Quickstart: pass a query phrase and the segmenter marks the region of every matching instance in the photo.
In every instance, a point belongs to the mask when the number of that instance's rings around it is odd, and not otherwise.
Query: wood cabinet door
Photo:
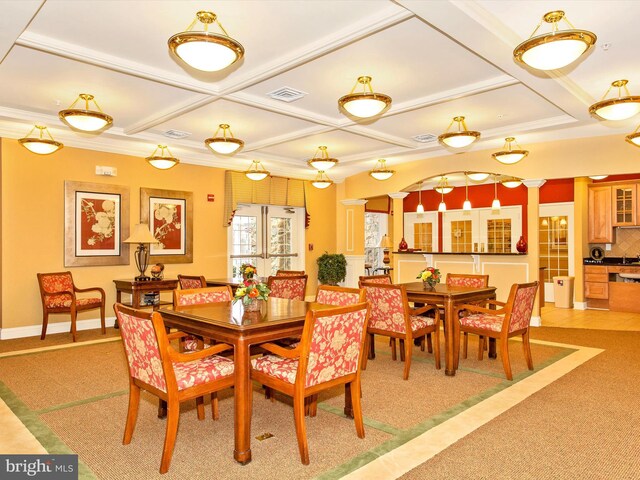
[[[608,299],[609,295],[609,284],[602,282],[585,282],[585,297],[595,299]]]
[[[588,191],[588,243],[614,243],[614,234],[612,222],[612,186],[591,186]]]
[[[612,186],[612,201],[613,211],[612,226],[632,226],[637,224],[636,185],[634,184],[622,184]]]

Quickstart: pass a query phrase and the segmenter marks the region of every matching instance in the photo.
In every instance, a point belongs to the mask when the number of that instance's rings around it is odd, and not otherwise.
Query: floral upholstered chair
[[[529,370],[533,370],[533,364],[530,347],[529,338],[530,321],[538,285],[538,281],[530,283],[513,285],[506,303],[491,300],[486,302],[502,308],[496,309],[485,308],[477,305],[462,305],[457,308],[459,312],[465,310],[467,314],[459,317],[460,331],[464,333],[473,333],[483,337],[495,338],[500,344],[500,348],[503,365],[507,379],[512,380],[512,372],[509,359],[508,338],[518,335],[522,336],[522,343],[525,357]],[[479,348],[478,359],[482,360],[484,348]]]
[[[73,342],[76,342],[76,321],[78,312],[96,309],[100,309],[101,327],[101,333],[106,334],[105,321],[105,293],[103,289],[97,287],[82,289],[76,287],[70,271],[53,273],[38,273],[37,275],[43,308],[43,322],[41,340],[45,339],[48,323],[48,314],[69,313],[71,317],[71,331]],[[100,296],[85,298],[77,298],[76,293],[93,292],[98,292]]]
[[[362,289],[363,283],[367,283],[392,284],[392,280],[390,275],[385,274],[382,275],[359,276],[358,286]]]
[[[177,434],[181,402],[196,399],[198,418],[204,420],[203,395],[211,393],[212,397],[213,420],[218,418],[217,392],[234,384],[234,365],[233,360],[216,354],[234,347],[221,343],[196,353],[182,354],[172,348],[169,341],[186,334],[179,332],[167,334],[160,313],[135,310],[116,303],[114,307],[118,320],[129,368],[129,404],[123,440],[124,445],[130,444],[136,423],[141,389],[157,396],[168,404],[167,425],[159,473],[166,473],[169,468]]]
[[[487,287],[489,284],[489,275],[463,274],[458,274],[448,273],[446,277],[446,284],[450,286],[477,287],[475,288]],[[465,331],[463,341],[463,355],[465,359],[467,357],[468,341],[468,335]],[[485,349],[485,342],[483,338],[483,341],[479,342],[479,348]],[[441,315],[443,314],[443,310],[441,310]],[[464,316],[464,311],[461,312]]]
[[[364,290],[360,289],[342,287],[326,285],[319,285],[316,296],[316,303],[327,305],[344,306],[365,302],[365,295]]]
[[[179,284],[181,289],[186,289],[205,288],[207,287],[206,280],[204,276],[195,276],[183,275],[179,274],[178,277]]]
[[[277,298],[281,298],[297,300],[303,300],[304,302],[306,291],[307,275],[291,275],[289,276],[272,276],[268,277],[267,285],[270,290],[270,297]]]
[[[360,393],[360,376],[368,317],[368,307],[365,302],[350,306],[319,310],[310,310],[307,314],[300,345],[292,350],[272,343],[262,344],[261,347],[273,354],[252,359],[251,378],[270,388],[276,389],[293,398],[294,419],[301,461],[305,465],[310,464],[305,422],[305,398],[317,395],[320,391],[343,384],[345,385],[345,410],[350,410],[352,404],[357,436],[363,439],[365,434],[362,415]]]
[[[405,362],[403,376],[404,380],[408,380],[411,362],[413,340],[420,337],[424,338],[427,334],[434,333],[434,357],[436,369],[440,369],[440,344],[439,340],[440,320],[440,315],[437,305],[428,305],[418,308],[410,308],[407,297],[406,288],[402,285],[389,285],[364,283],[363,286],[371,311],[368,329],[371,352],[371,358],[374,358],[373,347],[375,334],[387,336],[393,339],[400,338],[401,359]],[[433,311],[433,317],[423,316],[421,315]],[[362,368],[366,368],[366,359]]]
[[[276,276],[296,276],[305,275],[305,271],[282,270],[281,270],[277,270]]]

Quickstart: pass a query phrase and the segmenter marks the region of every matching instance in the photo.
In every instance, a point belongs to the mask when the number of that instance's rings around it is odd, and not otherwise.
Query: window
[[[413,242],[414,248],[423,251],[432,251],[433,247],[432,236],[433,227],[432,223],[414,223]]]
[[[511,219],[489,219],[487,222],[487,251],[490,253],[507,253],[511,252]]]
[[[567,216],[546,216],[540,218],[539,231],[540,267],[546,267],[544,272],[545,282],[552,282],[554,276],[569,276],[568,231],[568,224],[569,220]]]
[[[383,249],[379,247],[382,236],[388,232],[388,214],[378,213],[365,212],[365,264],[370,265],[373,270],[383,266]]]
[[[438,249],[438,216],[437,212],[426,212],[422,213],[406,212],[404,215],[404,237],[409,248],[424,251],[431,252]]]
[[[452,252],[472,252],[472,224],[471,220],[463,220],[461,221],[451,221],[451,244]]]

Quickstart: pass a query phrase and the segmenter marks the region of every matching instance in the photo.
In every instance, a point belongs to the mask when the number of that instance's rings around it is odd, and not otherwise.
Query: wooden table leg
[[[351,395],[351,384],[346,382],[345,387],[345,402],[344,413],[347,417],[352,418],[354,418],[353,408],[352,404]]]
[[[444,302],[445,316],[445,374],[448,376],[455,376],[457,366],[455,356],[457,352],[456,343],[456,331],[453,320],[454,310],[453,300],[449,298]]]
[[[234,358],[235,377],[234,400],[234,459],[238,462],[244,465],[251,461],[251,451],[250,444],[251,440],[252,388],[252,384],[250,378],[250,346],[245,339],[240,338],[235,345]]]
[[[488,354],[489,358],[493,358],[493,359],[497,358],[496,343],[496,339],[494,338],[489,337],[489,341]]]

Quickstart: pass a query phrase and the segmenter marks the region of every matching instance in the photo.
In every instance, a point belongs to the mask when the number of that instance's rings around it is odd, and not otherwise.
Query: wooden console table
[[[117,296],[116,298],[117,302],[134,308],[151,307],[155,310],[162,305],[173,305],[173,300],[169,301],[162,301],[153,305],[144,305],[140,303],[142,294],[147,293],[165,291],[171,291],[178,287],[178,279],[169,279],[145,281],[138,281],[130,279],[113,280],[116,287]],[[122,302],[122,292],[131,294],[131,302]],[[113,328],[118,328],[117,319]]]

